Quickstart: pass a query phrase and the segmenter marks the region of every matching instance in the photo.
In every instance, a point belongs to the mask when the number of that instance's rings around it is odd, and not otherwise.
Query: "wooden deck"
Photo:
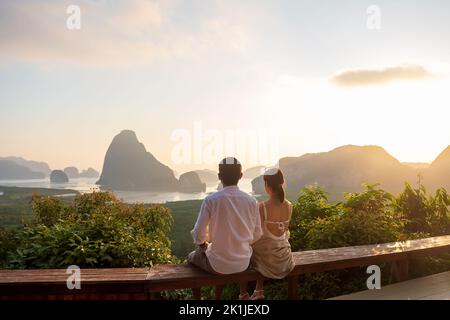
[[[200,299],[200,287],[211,286],[216,286],[216,299],[220,298],[222,288],[225,284],[256,280],[258,276],[257,271],[249,270],[236,274],[224,275],[210,274],[191,265],[181,264],[177,265],[157,265],[151,268],[81,269],[81,290],[68,290],[66,282],[68,276],[65,269],[48,270],[0,270],[0,299],[141,299],[150,299],[157,298],[159,292],[169,290],[191,288],[195,299]],[[408,258],[430,255],[436,255],[450,252],[450,236],[441,236],[429,238],[400,242],[305,251],[293,253],[296,268],[288,276],[288,299],[296,299],[299,285],[299,275],[308,273],[329,271],[385,263],[392,263],[398,268],[397,280],[404,281],[408,279]]]
[[[450,272],[446,272],[415,279],[397,283],[383,287],[379,290],[368,290],[356,293],[341,296],[330,299],[331,300],[450,300]]]

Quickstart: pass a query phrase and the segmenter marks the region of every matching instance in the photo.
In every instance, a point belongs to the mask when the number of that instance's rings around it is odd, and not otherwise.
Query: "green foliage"
[[[17,241],[17,232],[13,229],[3,228],[5,227],[0,226],[0,268],[4,268],[6,265],[9,258],[10,254],[16,250],[18,244]]]
[[[445,188],[441,188],[436,191],[434,198],[432,198],[431,205],[432,208],[431,213],[428,219],[432,235],[442,235],[450,233],[450,209],[449,211],[450,203],[450,196]]]
[[[349,193],[344,196],[345,202],[332,204],[328,202],[326,192],[318,186],[307,187],[302,189],[297,202],[294,206],[291,224],[291,244],[294,251],[302,249],[316,249],[377,243],[393,241],[400,238],[403,228],[403,224],[398,214],[395,213],[392,203],[393,196],[383,190],[377,188],[377,185],[366,185],[366,190],[356,193]]]
[[[66,196],[69,195],[75,195],[79,193],[75,190],[65,189],[66,190],[59,189],[37,188],[7,187],[0,185],[0,191],[4,193],[0,198],[0,225],[6,227],[21,228],[23,221],[28,221],[33,218],[32,199],[34,194],[39,194],[45,196],[51,196],[66,195],[59,198],[63,203],[68,204],[73,201],[74,196]]]
[[[322,187],[316,186],[310,186],[302,189],[298,198],[297,202],[293,204],[293,211],[290,226],[290,230],[291,234],[290,241],[293,251],[296,251],[304,249],[308,247],[308,242],[306,236],[311,227],[311,224],[317,219],[321,219],[337,215],[340,209],[341,209],[340,204],[335,205],[328,202],[327,193]]]
[[[49,227],[55,224],[61,217],[64,212],[64,208],[62,202],[56,198],[42,196],[35,194],[32,199],[32,209],[36,217],[37,222],[44,225]]]
[[[127,267],[150,266],[156,263],[167,263],[176,261],[169,250],[171,244],[167,235],[172,223],[172,218],[167,208],[158,205],[150,206],[145,206],[141,204],[127,205],[116,199],[112,193],[102,192],[93,193],[77,196],[72,205],[66,206],[59,199],[39,196],[33,197],[33,208],[36,215],[36,222],[25,226],[20,232],[18,245],[14,255],[9,261],[10,267],[21,268],[63,268],[73,264],[83,267]]]
[[[193,228],[195,222],[199,213],[202,200],[190,200],[186,201],[167,202],[165,206],[170,209],[172,215],[174,220],[174,223],[170,231],[169,236],[172,241],[172,253],[178,257],[182,258],[186,257],[189,253],[195,249],[195,247],[190,232]]]
[[[326,217],[315,219],[310,225],[310,229],[306,235],[308,249],[316,249],[349,246],[390,242],[398,240],[402,238],[403,224],[399,216],[395,212],[392,203],[393,196],[381,189],[377,189],[377,185],[366,185],[366,190],[356,193],[349,193],[345,195],[345,202],[336,205],[334,212]]]
[[[413,189],[408,183],[405,183],[405,190],[393,201],[397,212],[405,218],[407,222],[405,228],[408,233],[425,233],[431,236],[450,234],[450,215],[449,211],[450,201],[450,196],[445,189],[439,189],[436,191],[434,196],[430,195],[427,195],[425,187],[420,185],[417,189]]]

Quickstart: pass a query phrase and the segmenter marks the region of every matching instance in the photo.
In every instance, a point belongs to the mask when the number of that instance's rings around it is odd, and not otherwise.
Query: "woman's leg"
[[[248,293],[248,282],[244,281],[246,282],[240,282],[240,295],[244,295],[244,294]]]
[[[256,285],[254,292],[251,297],[251,300],[260,300],[265,298],[264,295],[264,289],[263,291],[264,283],[264,278],[265,277],[261,276],[257,278]]]
[[[256,285],[255,291],[259,291],[263,290],[264,286],[264,277],[259,277],[257,280]]]

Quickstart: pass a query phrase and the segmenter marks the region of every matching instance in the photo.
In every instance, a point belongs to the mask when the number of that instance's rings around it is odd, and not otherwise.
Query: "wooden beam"
[[[217,285],[219,286],[215,286],[215,299],[217,300],[221,300],[222,294],[222,293],[224,286],[222,285]]]
[[[223,286],[230,283],[256,281],[259,275],[255,270],[247,270],[242,273],[222,275],[208,273],[189,264],[179,264],[177,265],[157,265],[150,268],[115,268],[81,269],[82,290],[69,290],[66,284],[67,278],[66,269],[8,270],[0,270],[0,299],[54,299],[101,299],[107,295],[117,295],[117,299],[142,299],[149,298],[147,293],[179,289],[193,288],[194,299],[201,299],[200,287],[211,286],[216,286],[215,296],[218,300],[221,296]],[[403,281],[408,279],[408,258],[413,258],[450,252],[450,235],[399,242],[294,252],[293,256],[295,267],[288,277],[288,294],[290,299],[297,299],[298,281],[298,276],[305,273],[329,271],[389,262],[393,262],[398,272],[398,280]]]
[[[192,288],[192,289],[194,300],[201,300],[201,288]]]
[[[148,295],[148,299],[151,300],[161,300],[161,296],[159,292],[150,292]]]

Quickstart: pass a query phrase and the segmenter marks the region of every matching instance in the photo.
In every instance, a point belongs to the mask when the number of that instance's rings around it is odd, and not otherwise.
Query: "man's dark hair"
[[[238,181],[242,176],[242,167],[240,163],[236,158],[232,157],[228,157],[219,162],[219,178],[222,182],[224,186],[228,186],[237,185]]]

